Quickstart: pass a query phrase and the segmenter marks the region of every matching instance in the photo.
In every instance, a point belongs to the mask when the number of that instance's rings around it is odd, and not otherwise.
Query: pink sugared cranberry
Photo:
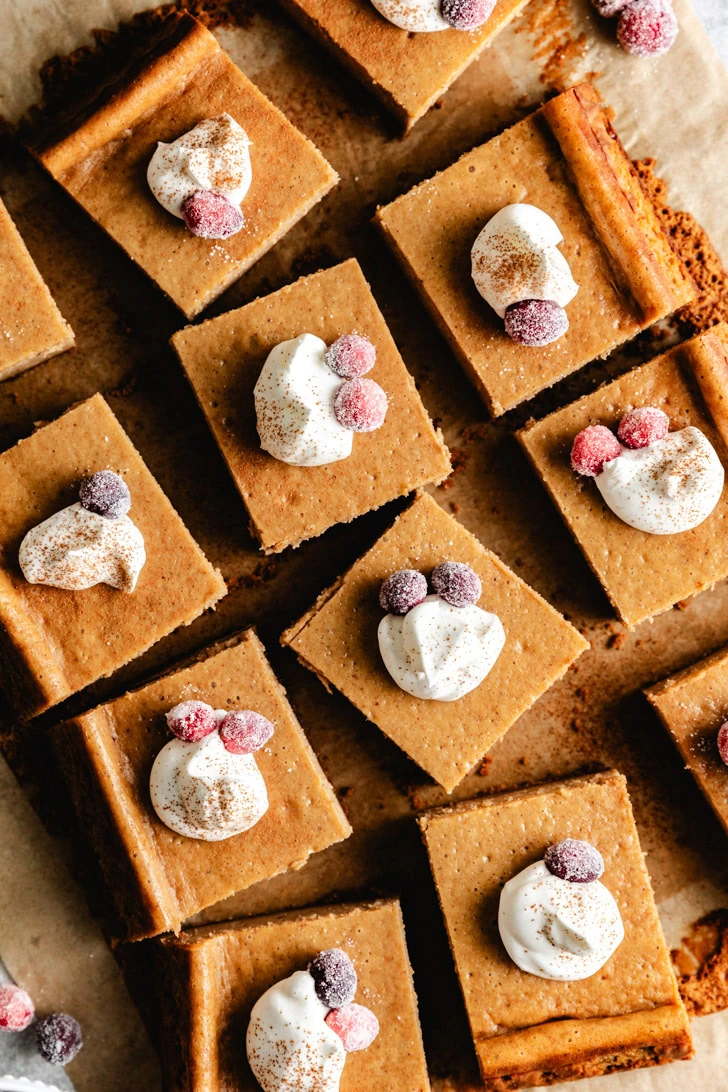
[[[376,362],[376,348],[367,338],[355,333],[349,333],[341,336],[328,347],[325,355],[326,363],[334,373],[345,379],[359,378],[371,370]]]
[[[198,190],[185,200],[182,207],[183,219],[190,232],[199,237],[211,239],[227,239],[241,230],[244,220],[241,210],[225,197],[212,191]]]
[[[385,612],[399,615],[403,615],[425,600],[428,591],[426,578],[421,572],[410,569],[397,571],[389,576],[382,584],[379,595],[380,605]]]
[[[573,442],[571,453],[571,466],[574,471],[583,476],[594,477],[601,473],[605,465],[620,455],[621,449],[619,442],[612,432],[601,424],[587,427],[577,434]]]
[[[344,382],[336,393],[334,401],[334,410],[337,420],[341,426],[355,432],[370,432],[380,428],[385,419],[388,406],[387,396],[382,388],[373,381],[365,378],[356,378]]]
[[[654,407],[641,407],[628,412],[621,420],[618,427],[618,438],[626,446],[633,449],[638,449],[646,447],[650,444],[665,437],[669,429],[669,418],[661,409]]]
[[[467,564],[451,561],[447,561],[438,565],[432,572],[431,581],[434,592],[449,604],[456,607],[465,607],[476,603],[482,594],[482,587],[480,579],[473,569]]]
[[[466,31],[476,29],[484,24],[490,16],[496,4],[496,0],[442,0],[441,7],[441,13],[443,17],[454,29]]]
[[[678,33],[678,22],[669,0],[633,0],[621,12],[617,29],[617,37],[620,44],[628,53],[641,57],[655,57],[666,53],[673,45]]]
[[[512,340],[528,347],[542,347],[559,339],[568,331],[569,323],[566,311],[556,302],[549,300],[525,300],[514,304],[507,308],[504,319],[505,331]]]
[[[9,1031],[21,1031],[28,1027],[34,1016],[34,1005],[28,993],[15,985],[9,984],[0,986],[0,1028]]]
[[[217,726],[217,721],[211,706],[204,702],[195,700],[187,700],[175,706],[165,715],[169,729],[180,739],[187,742],[197,742],[213,732]]]
[[[372,1044],[379,1034],[379,1022],[375,1014],[365,1007],[355,1003],[351,1003],[342,1007],[333,1009],[326,1015],[325,1021],[329,1026],[341,1039],[346,1052],[354,1052],[366,1049]]]
[[[267,718],[252,710],[234,711],[227,712],[220,725],[220,736],[226,749],[233,754],[251,754],[258,750],[266,744],[274,734],[274,726]]]
[[[569,838],[549,847],[544,856],[544,862],[551,873],[564,880],[575,883],[591,883],[599,879],[604,871],[604,861],[598,850],[588,842]]]
[[[308,972],[313,976],[317,998],[328,1008],[333,1009],[348,1005],[355,995],[358,981],[356,971],[350,958],[342,949],[332,948],[319,953],[312,962]]]
[[[81,1026],[76,1019],[65,1013],[54,1013],[39,1021],[36,1027],[36,1041],[39,1052],[45,1061],[53,1065],[66,1065],[73,1059],[83,1046],[83,1038]]]
[[[608,18],[616,16],[632,0],[592,0],[592,4],[598,13],[602,16]]]
[[[720,756],[723,762],[728,766],[728,722],[725,722],[719,730],[717,737],[717,745]]]

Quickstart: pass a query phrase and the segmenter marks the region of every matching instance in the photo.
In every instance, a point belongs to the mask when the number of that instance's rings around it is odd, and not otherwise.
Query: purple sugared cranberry
[[[575,883],[592,883],[599,879],[604,871],[604,861],[598,850],[588,842],[569,838],[550,846],[544,856],[544,862],[551,873],[564,880]]]
[[[728,766],[728,722],[725,722],[718,731],[717,738],[717,746],[720,757],[724,763]]]
[[[633,449],[643,448],[656,441],[662,439],[667,435],[669,428],[669,418],[660,408],[648,406],[636,408],[629,412],[620,420],[617,433],[620,441],[626,446]]]
[[[123,479],[117,474],[109,470],[101,470],[83,481],[79,489],[79,501],[84,508],[91,512],[112,520],[120,519],[127,514],[131,506],[131,497],[129,489]]]
[[[170,730],[176,737],[186,742],[197,742],[213,732],[217,727],[217,720],[211,706],[204,702],[196,700],[187,700],[174,706],[166,715],[167,724]]]
[[[83,1046],[83,1037],[81,1028],[78,1022],[71,1016],[63,1013],[54,1013],[39,1021],[36,1027],[36,1040],[39,1052],[45,1061],[53,1065],[67,1065],[77,1054]]]
[[[28,1027],[34,1016],[34,1004],[28,993],[16,985],[9,984],[0,986],[0,1029],[8,1031],[21,1031]]]
[[[334,412],[340,426],[355,432],[371,432],[381,427],[385,419],[388,406],[387,396],[382,388],[373,381],[365,378],[355,378],[342,383],[334,397]]]
[[[621,448],[618,440],[606,426],[595,425],[587,427],[577,434],[573,442],[570,456],[572,469],[581,476],[595,477],[603,471],[605,464],[620,456]]]
[[[336,374],[345,379],[360,378],[373,368],[376,361],[376,347],[366,338],[354,332],[340,336],[327,350],[325,356],[328,367]]]
[[[504,319],[505,331],[512,340],[527,347],[543,347],[561,338],[567,331],[570,325],[565,309],[553,300],[525,300],[508,306]]]
[[[643,58],[660,56],[668,51],[674,43],[678,33],[678,22],[671,4],[666,0],[632,0],[621,12],[617,28],[617,37],[620,44],[627,52]]]
[[[617,15],[632,0],[591,0],[593,6],[600,15],[606,18],[611,18]]]
[[[365,1007],[355,1003],[351,1003],[338,1008],[333,1009],[325,1016],[325,1022],[339,1037],[347,1053],[360,1051],[368,1048],[378,1036],[380,1028],[378,1019],[372,1011]]]
[[[441,13],[443,17],[454,29],[466,31],[476,29],[483,25],[491,15],[495,7],[496,0],[442,0],[441,7]]]
[[[183,219],[188,229],[193,235],[208,239],[227,239],[240,231],[244,223],[243,211],[224,196],[210,191],[198,190],[185,200],[182,206]]]
[[[309,971],[314,980],[316,993],[320,1001],[331,1010],[350,1004],[355,995],[357,986],[357,975],[351,960],[342,949],[333,948],[321,952],[310,965]]]
[[[426,578],[421,572],[410,569],[404,569],[391,574],[382,584],[379,595],[380,605],[385,612],[399,615],[404,615],[424,600],[428,591]]]
[[[274,726],[267,718],[252,710],[234,711],[227,712],[220,725],[220,737],[225,747],[230,753],[243,755],[254,753],[266,744],[274,734]]]
[[[467,564],[451,561],[446,561],[438,565],[432,572],[431,581],[433,591],[449,604],[456,607],[464,607],[477,603],[482,593],[482,587],[480,579],[474,570]]]

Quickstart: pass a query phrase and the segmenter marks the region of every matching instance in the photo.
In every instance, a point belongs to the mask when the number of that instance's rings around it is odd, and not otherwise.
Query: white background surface
[[[724,63],[728,66],[728,3],[724,0],[693,0],[693,5],[697,11]]]

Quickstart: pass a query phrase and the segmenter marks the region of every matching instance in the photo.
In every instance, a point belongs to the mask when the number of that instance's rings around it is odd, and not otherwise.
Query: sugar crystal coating
[[[83,481],[79,489],[79,500],[83,508],[89,511],[113,520],[123,518],[128,512],[131,506],[131,497],[129,489],[123,479],[117,474],[109,470],[104,470],[95,473]]]
[[[572,469],[581,476],[594,477],[601,473],[606,463],[619,456],[621,452],[619,441],[609,429],[601,425],[589,426],[578,433],[573,442],[570,456]]]
[[[379,428],[384,422],[388,407],[387,396],[381,387],[373,381],[365,378],[355,378],[342,383],[334,398],[334,412],[337,420],[341,426],[355,432],[370,432]]]
[[[609,18],[617,15],[632,0],[592,0],[592,4],[598,13],[604,17]]]
[[[636,56],[645,58],[659,56],[667,52],[673,45],[678,33],[678,22],[669,0],[633,0],[621,12],[617,29],[617,37],[620,44],[626,51]]]
[[[9,984],[0,986],[0,1029],[8,1031],[21,1031],[28,1027],[34,1016],[34,1004],[28,993],[16,985]]]
[[[383,583],[380,590],[379,599],[381,607],[388,613],[399,615],[404,615],[426,598],[428,589],[425,576],[418,571],[410,569],[403,569],[391,574]]]
[[[467,564],[451,561],[447,561],[438,565],[432,572],[431,581],[433,589],[444,600],[451,605],[457,607],[464,607],[477,603],[482,593],[482,585],[480,579],[473,569]]]
[[[356,333],[350,333],[341,336],[328,347],[325,357],[327,366],[337,375],[346,379],[360,378],[373,368],[376,361],[376,349],[370,340]]]
[[[669,430],[669,418],[661,409],[654,407],[639,407],[627,413],[619,422],[618,431],[619,440],[626,446],[635,449],[643,448],[656,441],[664,438]]]
[[[564,880],[574,883],[591,883],[599,879],[604,871],[604,861],[599,851],[588,842],[569,838],[549,847],[544,856],[544,862],[551,873]]]
[[[83,1037],[81,1028],[78,1022],[71,1016],[63,1013],[53,1013],[36,1024],[36,1040],[39,1052],[46,1062],[55,1065],[67,1065],[76,1055],[83,1045]]]
[[[505,331],[512,340],[527,347],[540,347],[545,346],[561,338],[569,329],[569,322],[565,309],[553,300],[525,300],[508,306],[504,319]]]
[[[210,239],[227,239],[241,230],[244,220],[241,210],[226,197],[211,191],[198,190],[184,201],[182,208],[184,222],[191,233],[199,237]]]
[[[204,702],[195,700],[187,700],[174,706],[166,715],[167,725],[176,737],[186,742],[196,742],[207,736],[217,728],[217,720],[211,706]]]
[[[274,734],[274,726],[267,718],[252,710],[236,710],[226,713],[220,725],[220,736],[226,749],[233,754],[251,754],[263,747]]]
[[[491,15],[497,0],[442,0],[441,11],[443,18],[455,29],[466,31],[476,29],[483,25]]]
[[[333,948],[321,952],[311,963],[309,971],[314,980],[316,993],[320,1001],[330,1009],[339,1008],[350,1003],[355,996],[357,985],[357,974],[351,961],[343,949]]]
[[[379,1022],[375,1014],[366,1007],[354,1003],[350,1003],[339,1008],[332,1009],[325,1017],[325,1021],[340,1038],[346,1051],[350,1053],[367,1049],[374,1041],[379,1033]]]
[[[728,766],[728,722],[725,722],[718,731],[717,740],[717,745],[720,757],[724,763]]]

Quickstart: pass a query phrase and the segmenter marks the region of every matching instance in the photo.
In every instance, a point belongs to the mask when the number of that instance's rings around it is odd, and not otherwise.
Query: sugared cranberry
[[[342,1007],[333,1009],[326,1015],[325,1021],[329,1026],[341,1039],[345,1050],[350,1053],[366,1049],[372,1044],[379,1034],[379,1022],[375,1014],[365,1007],[355,1003],[351,1003]]]
[[[357,975],[352,962],[343,950],[335,948],[321,952],[310,965],[309,971],[314,980],[316,993],[320,1001],[330,1009],[339,1008],[350,1003],[355,996],[357,985]]]
[[[635,449],[643,448],[667,435],[669,428],[669,418],[661,409],[654,407],[641,407],[628,412],[621,420],[618,427],[618,438],[625,446]]]
[[[380,428],[385,419],[388,406],[387,397],[383,389],[373,381],[365,378],[356,378],[344,382],[336,393],[334,401],[334,413],[340,425],[355,432],[370,432]]]
[[[512,340],[528,347],[543,347],[561,338],[569,328],[569,321],[565,310],[558,303],[548,300],[526,300],[513,304],[507,308],[504,319],[505,331]]]
[[[376,348],[367,338],[355,333],[341,335],[327,350],[325,355],[326,363],[333,372],[343,378],[347,379],[360,378],[372,369],[376,360]]]
[[[217,721],[211,706],[204,702],[195,700],[187,700],[175,706],[165,715],[169,729],[180,739],[187,742],[197,742],[213,732],[217,726]]]
[[[666,53],[673,45],[678,33],[678,22],[669,0],[633,0],[621,12],[617,29],[617,37],[620,44],[628,53],[641,57],[655,57]]]
[[[0,1028],[9,1031],[21,1031],[28,1027],[34,1016],[34,1006],[32,1000],[26,991],[13,984],[0,986]]]
[[[604,871],[604,861],[599,851],[588,842],[574,839],[566,839],[548,848],[544,856],[544,862],[551,873],[564,880],[575,883],[591,883],[599,879]]]
[[[241,210],[224,196],[210,191],[198,190],[185,200],[182,206],[183,219],[190,232],[199,237],[210,239],[227,239],[241,230],[244,220]]]
[[[38,1022],[36,1029],[36,1040],[39,1052],[46,1062],[55,1065],[67,1065],[77,1054],[83,1045],[82,1031],[78,1022],[72,1017],[63,1013],[54,1013]]]
[[[258,750],[268,742],[274,733],[274,726],[267,718],[252,710],[227,712],[220,725],[220,736],[226,749],[233,754],[250,754]]]
[[[441,9],[442,16],[454,29],[466,31],[476,29],[484,24],[490,16],[496,4],[496,0],[442,0]]]
[[[482,587],[480,579],[473,569],[467,564],[451,561],[447,561],[438,565],[432,572],[431,581],[433,589],[439,596],[449,604],[456,607],[464,607],[477,603],[482,593]]]
[[[718,732],[717,739],[717,745],[720,756],[723,762],[728,766],[728,721],[721,726]]]
[[[427,581],[423,574],[415,570],[405,569],[391,574],[383,583],[380,590],[379,599],[382,609],[389,613],[400,615],[404,615],[424,600],[427,595]]]
[[[79,500],[82,506],[89,511],[113,520],[120,519],[127,514],[131,506],[131,497],[129,489],[123,479],[117,474],[107,469],[96,473],[82,482],[79,491]]]
[[[589,426],[578,433],[573,442],[571,453],[571,466],[574,471],[583,476],[594,477],[601,473],[605,465],[620,455],[621,449],[619,442],[612,432],[604,426],[600,425]]]
[[[632,0],[592,0],[592,3],[597,12],[602,16],[608,18],[616,16]]]

